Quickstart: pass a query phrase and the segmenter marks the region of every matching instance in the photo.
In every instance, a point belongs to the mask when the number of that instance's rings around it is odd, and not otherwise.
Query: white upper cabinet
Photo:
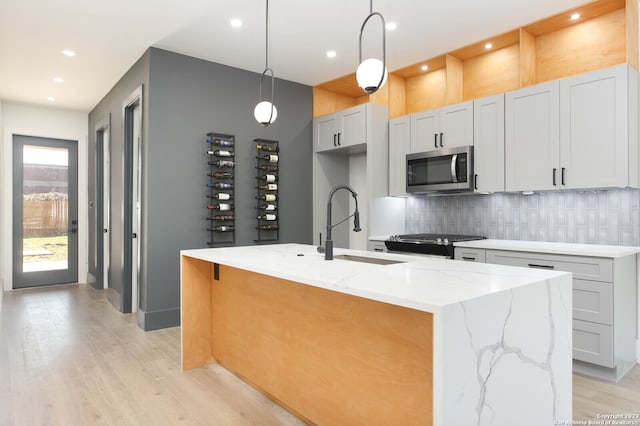
[[[473,145],[473,101],[469,101],[437,109],[416,113],[411,115],[411,142],[410,151],[413,153],[429,151],[441,148],[450,148],[471,145]]]
[[[389,196],[406,196],[406,154],[410,152],[411,124],[410,116],[404,116],[389,121]]]
[[[320,117],[314,120],[314,128],[316,145],[314,150],[319,151],[331,150],[360,145],[364,146],[367,142],[366,125],[366,105],[362,104],[336,113]]]
[[[570,189],[608,187],[624,187],[630,184],[630,173],[637,165],[637,153],[632,159],[630,153],[634,152],[637,138],[637,107],[636,102],[637,82],[626,64],[603,70],[566,79],[560,81],[560,179],[562,187]]]
[[[504,93],[480,99],[474,100],[474,136],[473,140],[474,150],[474,190],[481,192],[503,192],[505,188],[505,139],[504,124],[505,120],[504,103]]]
[[[559,81],[551,82],[505,93],[505,185],[507,191],[549,190],[559,188]]]

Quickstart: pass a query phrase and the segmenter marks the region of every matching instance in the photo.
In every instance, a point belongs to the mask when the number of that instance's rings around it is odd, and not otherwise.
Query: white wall
[[[12,160],[12,143],[14,134],[18,134],[30,136],[74,140],[78,140],[78,206],[79,210],[78,245],[79,258],[78,267],[79,282],[85,282],[88,270],[88,182],[87,178],[88,162],[87,148],[88,132],[88,114],[83,112],[69,111],[43,107],[11,103],[2,100],[0,107],[0,184],[2,189],[0,203],[0,278],[5,292],[12,289]]]

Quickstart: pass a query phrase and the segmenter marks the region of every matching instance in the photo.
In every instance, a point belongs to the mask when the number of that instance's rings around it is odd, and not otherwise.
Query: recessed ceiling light
[[[337,52],[333,50],[330,50],[326,52],[326,56],[329,58],[335,58],[337,56]]]
[[[51,102],[54,102],[55,100],[55,98],[51,96],[47,97],[47,100]]]
[[[243,24],[243,22],[239,19],[235,18],[230,20],[230,25],[235,28],[238,28],[242,26]]]
[[[67,49],[62,51],[62,54],[68,57],[72,57],[76,56],[76,53],[72,50]]]
[[[429,67],[427,66],[429,65],[422,65],[421,68],[422,71],[427,71]]]
[[[54,77],[53,80],[54,82],[59,83],[64,83],[64,79],[61,77]]]
[[[491,43],[486,43],[484,46],[485,49],[488,50],[492,48],[493,46],[493,44]]]
[[[580,13],[573,13],[572,15],[571,13],[570,20],[574,21],[580,19],[581,15]]]
[[[386,29],[389,30],[393,30],[397,29],[397,23],[395,22],[388,22],[390,23],[386,24]]]

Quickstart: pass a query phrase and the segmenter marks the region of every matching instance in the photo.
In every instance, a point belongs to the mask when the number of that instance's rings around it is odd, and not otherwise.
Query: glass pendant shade
[[[254,115],[259,124],[264,125],[272,124],[276,120],[277,116],[277,108],[271,102],[267,101],[260,101],[256,106],[254,110]]]
[[[358,67],[356,73],[356,79],[358,84],[365,92],[370,94],[375,92],[385,84],[387,80],[388,72],[382,61],[375,58],[370,58],[363,61]],[[380,83],[380,77],[384,74],[382,81]]]

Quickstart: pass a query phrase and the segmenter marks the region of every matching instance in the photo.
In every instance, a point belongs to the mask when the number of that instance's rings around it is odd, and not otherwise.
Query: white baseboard
[[[637,339],[636,342],[636,357],[639,364],[640,362],[640,340]]]

